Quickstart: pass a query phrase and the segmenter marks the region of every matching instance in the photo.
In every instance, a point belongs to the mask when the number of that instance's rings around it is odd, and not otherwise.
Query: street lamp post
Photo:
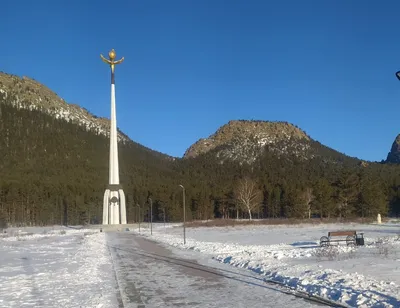
[[[139,235],[140,233],[140,222],[141,218],[140,211],[140,205],[138,202],[137,205],[139,212],[138,222],[139,226]]]
[[[152,216],[153,218],[152,209],[152,200],[151,198],[147,199],[149,200],[150,206],[150,222],[151,236],[152,234]]]
[[[185,189],[183,185],[178,185],[182,188],[183,198],[183,230],[184,244],[186,244],[186,235],[185,224],[186,218],[185,201]]]

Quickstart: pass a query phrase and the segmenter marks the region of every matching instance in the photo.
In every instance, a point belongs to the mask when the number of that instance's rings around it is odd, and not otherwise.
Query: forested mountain
[[[69,117],[60,117],[60,107],[49,99],[48,104],[53,103],[54,108],[49,112],[48,106],[39,103],[47,100],[41,96],[43,91],[29,92],[32,87],[30,79],[18,79],[17,77],[3,74],[0,86],[0,173],[0,214],[13,224],[21,222],[37,224],[64,223],[76,224],[82,221],[95,220],[102,216],[102,200],[108,180],[109,140],[104,132],[109,130],[109,120],[94,118],[86,111],[73,106],[74,112],[69,109],[69,105],[61,101],[63,110],[70,110]],[[174,168],[174,159],[166,155],[153,151],[134,142],[121,133],[119,147],[121,181],[127,195],[129,220],[134,219],[135,212],[132,208],[139,202],[143,204],[149,190],[157,193],[172,189],[172,185],[177,185],[178,175]],[[4,86],[7,77],[15,83],[15,89]],[[48,93],[46,97],[53,95],[52,99],[60,99],[53,93]],[[82,114],[86,115],[85,121],[81,121]],[[31,100],[36,103],[30,105]]]
[[[138,219],[137,203],[141,205],[141,219],[148,219],[148,205],[145,201],[151,196],[153,203],[154,220],[162,220],[165,212],[167,221],[176,221],[182,218],[182,191],[178,184],[184,184],[186,191],[187,219],[207,219],[215,217],[334,217],[373,216],[378,213],[399,215],[400,211],[400,167],[395,164],[383,164],[368,162],[346,156],[313,140],[297,127],[285,122],[243,121],[231,121],[207,140],[203,140],[190,147],[184,158],[174,158],[141,146],[120,132],[119,150],[121,181],[127,197],[128,221],[132,222]],[[75,224],[99,221],[102,211],[102,200],[108,179],[109,141],[107,135],[109,124],[108,119],[100,119],[75,105],[69,105],[48,89],[31,79],[2,74],[0,80],[0,217],[11,224]],[[60,113],[60,108],[69,112]]]
[[[25,76],[21,78],[17,76],[0,72],[0,94],[7,98],[9,103],[17,107],[32,110],[39,110],[58,119],[63,119],[74,123],[101,134],[105,135],[109,135],[109,120],[104,118],[100,118],[92,114],[85,109],[75,104],[69,104],[48,88],[33,79]],[[118,133],[118,139],[124,141],[130,139],[120,131]]]

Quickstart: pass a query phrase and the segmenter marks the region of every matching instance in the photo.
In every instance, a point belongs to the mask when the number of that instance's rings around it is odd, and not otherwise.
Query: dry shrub
[[[391,255],[395,255],[396,253],[395,249],[391,243],[389,242],[389,238],[387,237],[381,237],[383,238],[378,238],[377,243],[376,241],[377,254],[386,258],[387,258]]]
[[[88,232],[84,232],[83,236],[85,237],[88,236],[92,235],[98,232],[93,231],[90,231]]]
[[[331,245],[331,246],[322,247],[318,248],[313,251],[313,255],[316,257],[318,261],[322,261],[327,260],[332,261],[337,259],[339,255],[339,251],[338,247],[334,246]]]
[[[267,219],[244,220],[228,219],[215,219],[207,221],[195,221],[187,222],[185,226],[194,228],[197,227],[232,227],[236,226],[257,225],[288,225],[309,224],[320,225],[318,224],[339,223],[370,223],[374,219],[368,220],[360,218],[347,219],[331,218],[330,219],[326,218],[321,219],[319,218],[306,219],[286,218],[269,218]]]

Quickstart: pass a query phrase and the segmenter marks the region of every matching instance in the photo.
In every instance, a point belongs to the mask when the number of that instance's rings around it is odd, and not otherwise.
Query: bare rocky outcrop
[[[388,163],[396,163],[396,164],[400,163],[400,133],[395,139],[393,143],[390,151],[388,154],[386,161]]]
[[[250,163],[255,160],[265,147],[272,151],[278,155],[285,154],[288,152],[293,153],[300,158],[307,159],[309,155],[308,151],[310,138],[306,133],[294,125],[286,122],[255,121],[253,120],[233,120],[224,125],[220,128],[212,135],[207,138],[199,140],[185,151],[184,158],[193,158],[213,150],[217,151],[216,155],[223,160],[228,159],[236,160],[241,162],[246,161]]]

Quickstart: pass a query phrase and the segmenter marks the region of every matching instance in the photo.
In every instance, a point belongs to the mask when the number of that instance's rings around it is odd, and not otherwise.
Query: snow
[[[233,266],[235,270],[246,271],[267,281],[273,281],[292,289],[328,299],[349,307],[400,307],[400,223],[394,221],[384,224],[272,225],[186,228],[186,245],[183,244],[183,232],[181,224],[154,224],[152,236],[148,224],[141,224],[141,235],[177,249],[183,253],[191,254],[189,258],[209,260],[208,266],[222,267]],[[0,307],[117,307],[119,303],[115,266],[120,277],[133,277],[132,283],[136,281],[143,270],[140,264],[130,263],[131,253],[119,252],[124,262],[134,269],[136,274],[121,271],[125,267],[114,262],[107,244],[107,233],[92,229],[75,229],[60,227],[48,227],[46,228],[19,228],[8,229],[6,234],[0,234]],[[344,244],[327,248],[319,248],[319,238],[334,230],[356,230],[365,234],[365,247],[348,247]],[[166,285],[173,285],[167,266],[164,270]],[[138,233],[138,228],[128,228],[132,231],[120,233],[128,235],[126,245],[130,247],[129,232]],[[157,270],[143,259],[144,264],[157,275]],[[149,285],[158,279],[147,281],[142,279],[143,286]],[[154,301],[158,300],[149,288],[149,295]],[[196,290],[188,287],[185,292],[193,292],[195,297]],[[120,279],[119,283],[123,286],[124,281]]]
[[[105,234],[95,230],[83,229],[77,230],[60,227],[56,228],[33,228],[9,229],[7,235],[2,234],[0,238],[0,307],[113,307],[117,306],[115,276],[109,251],[107,247]]]
[[[218,263],[210,259],[205,255],[189,250],[182,250],[171,247],[167,248],[125,231],[123,232],[109,232],[107,235],[114,261],[116,273],[121,292],[121,299],[125,307],[190,307],[194,308],[221,307],[249,307],[254,308],[277,307],[287,307],[298,308],[315,307],[315,303],[307,301],[302,298],[294,297],[291,293],[285,292],[278,286],[265,283],[259,279],[259,275],[239,268],[231,268],[227,270],[223,263]]]
[[[182,249],[188,249],[206,254],[215,260],[236,267],[245,268],[261,275],[267,280],[271,280],[282,284],[294,289],[335,301],[342,304],[354,307],[400,307],[400,233],[400,224],[395,222],[380,225],[372,224],[336,224],[316,225],[304,224],[300,225],[268,226],[252,226],[209,228],[204,227],[196,228],[186,228],[186,245],[183,244],[182,233],[182,228],[172,228],[154,227],[152,236],[147,229],[142,229],[142,236],[150,237],[159,242]],[[365,233],[365,246],[359,247],[349,247],[343,244],[327,248],[319,248],[319,238],[331,231],[350,229]]]

